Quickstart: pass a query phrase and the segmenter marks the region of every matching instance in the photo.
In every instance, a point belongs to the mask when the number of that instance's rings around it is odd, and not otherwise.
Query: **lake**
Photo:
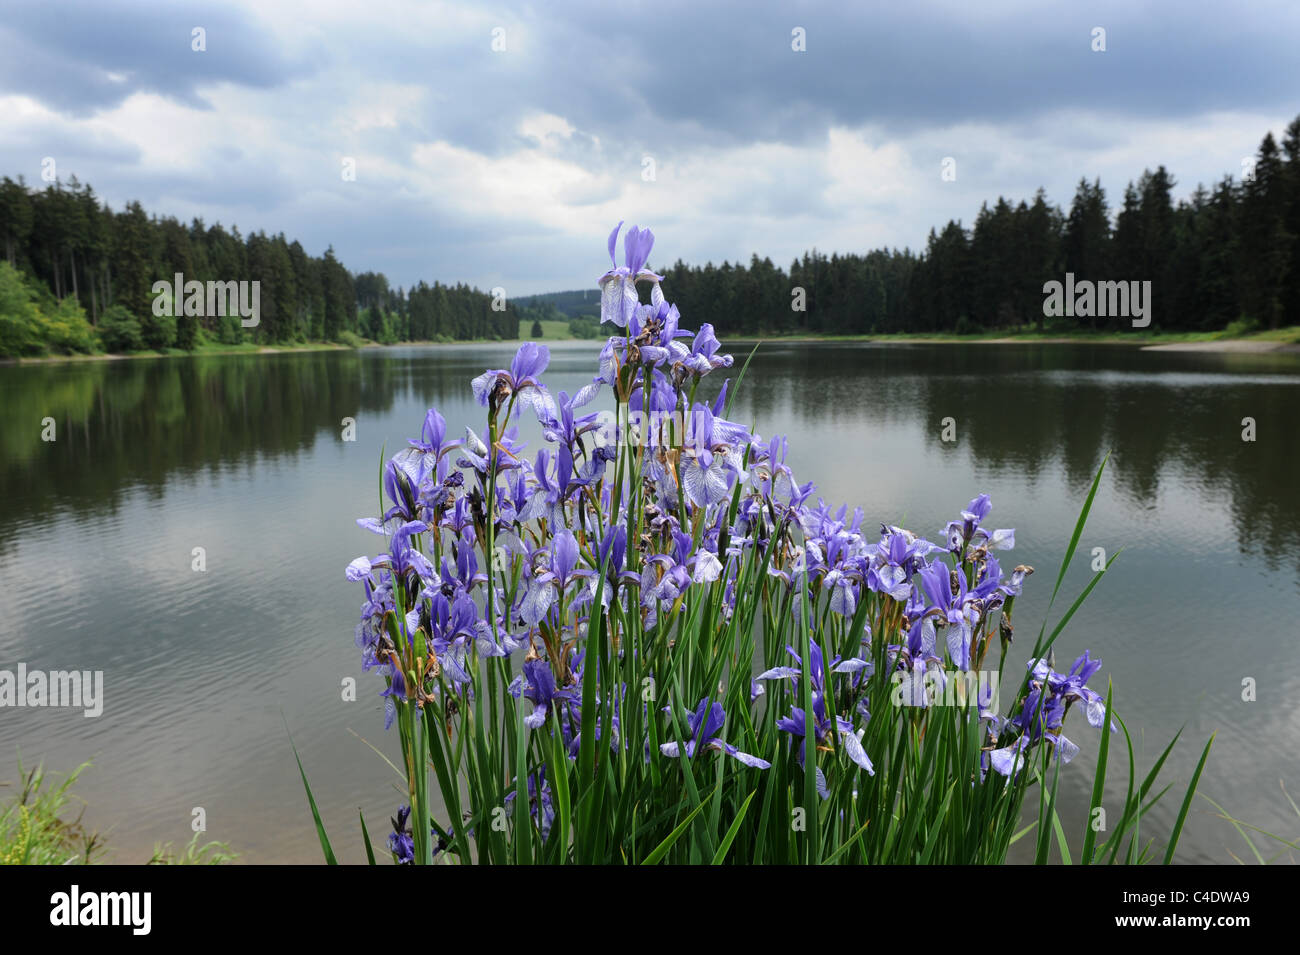
[[[384,734],[378,676],[362,674],[353,635],[361,588],[344,580],[345,564],[379,544],[353,520],[377,513],[381,459],[418,434],[426,408],[438,406],[454,434],[483,423],[467,382],[486,367],[508,367],[515,345],[474,345],[0,366],[0,668],[103,670],[103,716],[91,720],[75,709],[0,708],[0,782],[17,778],[17,756],[61,772],[93,759],[76,792],[86,800],[85,823],[106,833],[114,862],[145,862],[156,841],[188,842],[193,810],[203,808],[209,837],[229,841],[246,862],[318,862],[321,857],[284,724],[293,734],[336,849],[345,860],[361,861],[358,807],[379,842],[401,797],[398,778],[375,750],[397,753],[396,731]],[[763,344],[752,364],[731,415],[764,435],[788,434],[794,471],[828,501],[862,507],[866,525],[897,522],[934,539],[976,493],[992,495],[990,526],[1017,529],[1010,562],[1036,566],[1016,609],[1017,635],[1007,665],[1018,676],[1038,630],[1074,522],[1103,455],[1112,455],[1052,620],[1091,579],[1094,548],[1123,553],[1057,643],[1058,667],[1087,648],[1105,664],[1091,685],[1103,692],[1110,677],[1143,772],[1176,731],[1185,731],[1166,772],[1180,789],[1152,819],[1165,834],[1204,740],[1218,733],[1201,790],[1243,820],[1294,840],[1300,824],[1279,783],[1300,794],[1300,356],[1154,352],[1121,345]],[[1198,799],[1179,848],[1180,862],[1228,862],[1250,854],[1240,836]],[[1063,812],[1073,836],[1086,812],[1099,733],[1075,713],[1066,730],[1083,751],[1061,774]],[[572,393],[594,374],[594,343],[553,345],[548,387]],[[1114,762],[1105,800],[1116,816],[1126,767]],[[358,678],[359,701],[342,699],[347,677]],[[55,421],[55,441],[41,440],[46,417]],[[1255,420],[1255,441],[1242,440],[1246,417]],[[355,420],[355,440],[344,440],[344,418]],[[944,418],[951,418],[956,440],[943,441]]]

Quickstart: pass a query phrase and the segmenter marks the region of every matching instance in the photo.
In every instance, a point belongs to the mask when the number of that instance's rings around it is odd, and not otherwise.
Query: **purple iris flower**
[[[1078,702],[1084,706],[1088,722],[1095,728],[1102,728],[1105,716],[1105,698],[1085,685],[1088,680],[1099,671],[1102,665],[1101,660],[1092,660],[1087,650],[1073,662],[1069,672],[1063,675],[1051,669],[1045,660],[1030,660],[1030,666],[1034,680],[1046,681],[1052,693],[1059,696],[1067,704]],[[1119,731],[1112,721],[1112,731]]]
[[[902,602],[906,602],[912,591],[912,579],[926,557],[940,548],[899,528],[881,526],[882,535],[867,575],[867,585],[870,590],[886,594]]]
[[[731,367],[734,362],[733,356],[726,354],[718,354],[720,343],[715,334],[713,326],[704,322],[696,334],[688,356],[684,360],[687,367],[698,376],[702,376],[721,367]]]
[[[935,615],[944,621],[948,628],[946,638],[949,654],[954,666],[963,671],[970,669],[971,661],[970,652],[974,627],[978,624],[980,612],[973,604],[976,595],[968,590],[964,571],[960,568],[950,572],[949,568],[939,560],[930,566],[919,571],[922,587],[930,602],[926,610],[927,615]],[[952,577],[956,579],[957,593],[953,593],[951,582]]]
[[[394,831],[388,835],[388,847],[395,857],[398,864],[411,864],[414,859],[414,844],[412,835],[407,824],[411,811],[409,806],[399,806],[397,817],[390,820]]]
[[[687,424],[684,444],[687,452],[682,461],[682,481],[687,498],[698,507],[705,507],[722,502],[730,497],[732,483],[737,476],[743,481],[747,476],[743,467],[743,453],[738,445],[752,442],[752,436],[738,425],[715,416],[708,406],[697,403],[693,408]]]
[[[623,225],[621,221],[609,235],[608,248],[612,268],[597,280],[601,290],[601,323],[608,321],[621,328],[627,327],[639,302],[635,286],[637,281],[651,281],[652,304],[657,307],[663,299],[659,284],[664,278],[645,268],[654,242],[653,233],[648,229],[642,230],[634,225],[624,237],[625,266],[618,268],[615,256],[618,234]]]
[[[466,665],[469,647],[474,645],[480,657],[505,656],[507,651],[495,641],[492,627],[484,620],[480,619],[477,605],[463,590],[450,599],[441,592],[434,594],[429,606],[430,643],[443,670],[454,684],[461,685],[471,682]]]
[[[401,670],[390,662],[387,667],[387,674],[390,679],[389,685],[381,692],[380,696],[385,699],[385,722],[384,727],[386,731],[390,729],[396,715],[396,701],[406,702],[407,698],[405,680]]]
[[[420,455],[424,474],[436,467],[447,453],[460,445],[459,440],[446,441],[446,421],[436,409],[429,409],[423,422],[420,439],[409,440],[410,447]]]
[[[932,667],[941,689],[947,680],[943,672],[943,661],[936,653],[936,632],[933,618],[920,616],[907,630],[907,642],[900,646],[894,645],[889,646],[892,664],[897,667],[895,692],[899,694],[898,700],[905,706],[926,707],[929,703],[927,676]]]
[[[559,524],[563,524],[563,516],[558,510],[563,498],[568,496],[567,477],[563,487],[560,482],[559,467],[555,469],[556,473],[552,477],[551,454],[547,448],[540,448],[531,471],[533,483],[516,516],[521,522],[544,518]]]
[[[765,443],[755,438],[752,448],[754,454],[753,485],[762,497],[770,506],[779,507],[783,512],[788,508],[797,510],[801,508],[815,488],[811,481],[800,487],[796,482],[792,469],[786,463],[789,441],[783,436],[777,435]],[[724,383],[723,393],[727,389]]]
[[[531,627],[539,623],[556,600],[565,593],[571,584],[592,575],[592,571],[578,566],[579,548],[575,536],[566,528],[552,538],[546,565],[533,573],[519,610],[520,617]]]
[[[536,773],[528,775],[527,781],[530,815],[537,823],[543,840],[547,839],[554,821],[555,813],[550,785],[546,778],[545,766]],[[503,803],[512,813],[517,791],[513,789],[504,797]]]
[[[829,748],[833,741],[831,736],[836,735],[850,759],[869,774],[874,774],[873,765],[860,743],[865,730],[854,731],[852,723],[845,717],[837,716],[832,720],[827,711],[826,702],[828,671],[821,649],[817,642],[810,640],[811,690],[815,738],[818,748]],[[837,657],[830,662],[829,673],[850,674],[850,679],[859,680],[871,675],[872,663],[856,658],[842,661]],[[792,705],[791,714],[776,721],[778,729],[790,733],[797,741],[804,739],[806,710]],[[801,668],[794,666],[779,666],[759,674],[756,680],[785,679],[801,679]],[[796,759],[800,767],[804,766],[804,746],[796,745]],[[801,662],[801,656],[793,647],[787,646],[787,651],[797,662]]]
[[[989,754],[990,766],[1000,774],[1011,777],[1023,766],[1033,745],[1041,741],[1052,746],[1055,754],[1063,762],[1068,762],[1078,753],[1078,746],[1061,733],[1068,705],[1078,701],[1084,705],[1088,721],[1093,727],[1102,727],[1105,719],[1105,700],[1084,685],[1098,671],[1102,662],[1091,659],[1087,650],[1074,663],[1067,674],[1057,673],[1046,660],[1030,660],[1028,664],[1031,674],[1028,693],[1019,713],[1006,722],[1006,726],[1021,733],[1011,744],[995,750]]]
[[[676,410],[678,399],[677,392],[667,377],[658,368],[647,371],[650,377],[650,401],[647,409],[643,388],[644,380],[639,378],[630,395],[628,404],[631,411],[640,413],[671,412]]]
[[[408,823],[411,811],[409,806],[403,805],[398,808],[397,818],[389,817],[394,831],[388,835],[388,849],[394,855],[396,864],[407,865],[412,864],[414,860],[414,843],[412,834]],[[433,855],[437,855],[446,846],[431,826],[430,833],[433,844]]]
[[[860,742],[865,730],[859,730],[855,733],[849,719],[836,716],[834,725],[838,730],[838,737],[850,759],[861,768],[874,776],[874,769]],[[778,719],[776,723],[777,728],[793,736],[797,762],[802,769],[805,763],[803,740],[805,736],[806,711],[799,707],[792,706],[790,715]],[[828,748],[833,724],[825,713],[824,700],[814,704],[814,732],[817,748]],[[822,798],[827,798],[827,793],[822,791]],[[819,778],[822,772],[818,769]]]
[[[627,546],[627,535],[625,525],[617,524],[610,527],[602,538],[599,544],[599,559],[602,565],[607,566],[611,576],[616,574],[623,568]]]
[[[523,673],[515,678],[508,688],[508,692],[518,700],[521,696],[535,704],[532,713],[525,717],[524,722],[531,729],[535,729],[543,725],[552,706],[557,701],[572,701],[576,697],[571,689],[558,689],[549,662],[543,659],[525,660],[523,667]]]
[[[991,532],[981,527],[982,522],[988,515],[991,509],[991,500],[988,494],[980,494],[968,504],[967,508],[960,513],[961,520],[950,522],[945,530],[949,551],[961,555],[969,543],[984,544],[993,549],[1011,549],[1014,545],[1014,529],[999,529]]]
[[[627,549],[627,536],[626,529],[621,523],[608,528],[598,544],[598,561],[606,568],[607,582],[602,591],[602,605],[608,607],[619,583],[640,581],[638,574],[624,569]],[[589,585],[589,593],[585,595],[584,602],[594,600],[598,574],[592,574]]]
[[[1002,585],[1003,592],[1008,596],[1017,596],[1021,594],[1025,577],[1033,573],[1033,568],[1025,565],[1020,565],[1015,568],[1012,573],[1010,578]]]
[[[393,504],[380,518],[361,518],[356,521],[357,525],[376,534],[388,534],[397,523],[416,520],[418,516],[418,488],[424,468],[417,455],[401,452],[385,463],[382,483],[386,495]]]
[[[851,618],[855,612],[861,589],[864,547],[860,535],[844,530],[838,530],[827,537],[808,542],[811,558],[809,562],[809,573],[819,575],[822,581],[822,587],[830,594],[829,607],[832,612]]]
[[[724,753],[753,768],[768,769],[771,764],[767,761],[739,750],[716,735],[725,723],[726,715],[721,703],[714,702],[710,705],[709,699],[704,698],[693,713],[688,713],[686,719],[689,732],[685,748],[686,758],[693,758],[700,749],[709,749]],[[660,744],[660,750],[663,755],[676,758],[681,756],[681,748],[676,740]]]
[[[635,308],[630,319],[626,341],[630,355],[632,347],[636,347],[636,356],[641,364],[653,366],[685,360],[691,353],[676,339],[690,336],[690,332],[679,330],[679,314],[676,306],[661,300],[658,305],[640,305]]]
[[[348,569],[348,579],[362,581],[366,599],[361,608],[359,621],[354,633],[354,644],[363,652],[362,667],[364,673],[386,661],[380,659],[381,647],[392,645],[384,626],[384,616],[395,608],[390,574],[384,570],[379,571],[380,582],[376,585],[370,575],[369,558],[361,557],[351,563]],[[364,565],[364,574],[358,565]],[[360,576],[353,576],[354,569]]]
[[[356,558],[348,565],[345,575],[349,581],[367,580],[376,569],[388,569],[400,580],[409,581],[409,577],[413,574],[423,581],[439,581],[438,576],[430,562],[412,543],[412,537],[429,529],[427,524],[419,521],[407,521],[393,531],[388,552],[372,558],[362,557]]]
[[[427,513],[442,509],[452,498],[456,489],[464,485],[464,476],[462,471],[450,469],[450,461],[444,453],[460,446],[459,440],[442,445],[442,452],[434,456],[433,463],[425,467],[424,476],[420,483],[418,503]],[[412,451],[418,455],[424,452]],[[428,462],[430,457],[426,456],[424,460]]]
[[[471,467],[478,474],[481,482],[485,484],[490,468],[489,450],[482,440],[473,430],[467,427],[466,436],[462,448],[463,455],[458,459],[457,464],[462,467]],[[498,474],[521,467],[520,453],[525,444],[517,441],[518,427],[511,427],[498,440],[495,452],[496,470]]]
[[[549,352],[546,346],[527,341],[520,346],[509,370],[489,370],[473,379],[472,384],[473,393],[479,404],[493,411],[513,395],[521,405],[528,405],[534,409],[540,419],[555,415],[554,402],[539,378],[549,363]]]
[[[644,562],[640,578],[641,601],[648,614],[646,626],[651,626],[657,617],[655,602],[673,604],[692,583],[705,584],[718,580],[722,576],[723,566],[715,552],[709,549],[708,536],[695,551],[692,537],[680,531],[672,530],[673,546],[670,553],[653,555]]]
[[[559,486],[558,500],[565,501],[573,489],[586,485],[594,475],[594,466],[598,463],[602,474],[605,461],[587,455],[583,439],[584,435],[601,427],[597,413],[577,417],[574,412],[579,405],[577,397],[570,399],[565,391],[560,391],[558,404],[554,406],[555,414],[542,422],[545,440],[559,444],[556,451],[556,474]],[[586,472],[575,477],[574,452],[580,453],[587,457]]]

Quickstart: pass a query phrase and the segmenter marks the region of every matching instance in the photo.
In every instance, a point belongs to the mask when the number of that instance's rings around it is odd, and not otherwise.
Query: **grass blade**
[[[298,753],[294,744],[286,723],[286,728],[300,773],[309,803],[318,836],[326,862],[330,865],[338,864],[327,835]]]
[[[717,850],[712,859],[711,865],[721,865],[743,822],[750,804],[758,791],[754,789],[745,800],[728,830],[722,839]]]
[[[368,864],[372,866],[376,865],[376,860],[367,828],[364,819],[363,813],[359,810],[359,818]]]
[[[1085,865],[1091,864],[1096,840],[1096,830],[1093,825],[1093,814],[1101,805],[1104,791],[1112,718],[1113,684],[1108,684],[1105,713],[1100,742],[1094,783],[1085,830],[1084,842],[1080,857],[1080,864]]]
[[[643,861],[641,865],[655,865],[661,860],[690,825],[694,819],[708,803],[702,800],[669,834],[655,849],[651,851]]]
[[[1186,818],[1215,736],[1212,734],[1204,749],[1195,772],[1190,783],[1182,805],[1168,845],[1164,859],[1164,864],[1170,865]]]

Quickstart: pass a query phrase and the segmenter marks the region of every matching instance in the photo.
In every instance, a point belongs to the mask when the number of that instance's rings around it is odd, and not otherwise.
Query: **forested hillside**
[[[963,332],[1043,323],[1044,284],[1072,272],[1078,280],[1152,282],[1153,327],[1169,331],[1222,329],[1234,322],[1245,328],[1300,324],[1300,120],[1290,123],[1280,148],[1270,133],[1259,146],[1252,176],[1240,182],[1229,176],[1174,203],[1175,178],[1162,166],[1128,185],[1115,209],[1099,181],[1080,181],[1068,212],[1052,204],[1041,190],[1029,201],[1000,198],[981,207],[971,228],[956,220],[931,231],[923,253],[885,248],[863,254],[825,254],[812,249],[785,270],[754,254],[749,263],[691,266],[679,261],[666,269],[668,295],[694,327],[711,321],[721,334]],[[1066,319],[1073,327],[1126,328],[1127,319]],[[797,310],[797,289],[803,289],[803,311]]]
[[[5,176],[0,182],[0,263],[0,313],[0,355],[38,354],[48,350],[73,351],[193,348],[205,339],[228,344],[353,340],[359,336],[383,342],[518,337],[518,314],[509,303],[494,311],[490,295],[462,284],[420,283],[408,290],[391,288],[383,273],[352,274],[329,247],[321,256],[310,256],[299,241],[259,232],[243,237],[237,228],[149,215],[137,201],[116,212],[74,178],[37,189]],[[260,282],[258,325],[242,328],[239,315],[155,316],[153,282],[172,282],[175,273],[195,282]]]
[[[1150,281],[1152,289],[1152,328],[1170,331],[1269,328],[1300,322],[1300,123],[1291,122],[1280,146],[1269,133],[1240,181],[1231,176],[1174,202],[1175,179],[1163,165],[1128,184],[1116,209],[1099,181],[1080,180],[1068,211],[1052,204],[1041,189],[1031,200],[998,199],[982,206],[969,229],[959,220],[931,230],[923,252],[895,249],[832,255],[810,250],[784,270],[756,254],[745,264],[691,266],[679,261],[666,269],[670,297],[693,326],[711,321],[720,334],[881,334],[897,332],[972,332],[1043,324],[1044,284],[1072,273],[1077,281]],[[552,293],[494,307],[491,296],[463,284],[419,283],[410,289],[392,288],[383,273],[352,274],[330,248],[317,258],[283,234],[242,236],[237,229],[148,215],[137,201],[115,212],[75,179],[37,189],[5,176],[0,190],[0,356],[76,351],[193,348],[207,340],[227,344],[373,340],[382,342],[514,339],[540,322],[565,322],[574,337],[599,336],[597,290]],[[152,283],[178,274],[200,282],[260,282],[260,317],[256,328],[242,328],[239,315],[154,316]],[[1121,328],[1127,318],[1068,319],[1072,327]]]

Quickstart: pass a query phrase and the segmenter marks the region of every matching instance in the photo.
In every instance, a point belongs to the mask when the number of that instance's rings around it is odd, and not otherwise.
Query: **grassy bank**
[[[1202,332],[1162,332],[1158,330],[1122,330],[1094,331],[1083,329],[1059,329],[992,330],[968,334],[938,332],[849,335],[768,335],[760,337],[725,337],[724,344],[760,341],[772,343],[826,342],[927,343],[1038,344],[1068,343],[1140,346],[1203,343],[1252,343],[1282,347],[1300,344],[1300,325],[1264,331],[1245,331],[1232,327],[1222,330]]]
[[[193,355],[264,354],[336,350],[348,350],[357,346],[328,342],[284,343],[273,345],[262,345],[254,343],[242,343],[234,345],[213,342],[201,344],[191,351],[174,348],[157,351],[139,351],[124,353],[101,353],[35,356],[6,359],[0,359],[0,364],[33,364],[138,359],[152,359]]]
[[[0,865],[89,865],[104,862],[108,850],[102,835],[85,828],[82,823],[84,808],[70,790],[90,764],[84,764],[58,781],[41,765],[27,771],[19,761],[17,782],[0,782],[5,800],[0,806]],[[200,845],[198,832],[187,845],[177,850],[172,843],[157,844],[146,864],[225,864],[238,857],[226,844],[215,841]]]
[[[762,342],[770,344],[831,343],[934,344],[938,343],[997,344],[1088,344],[1138,347],[1185,345],[1225,346],[1225,350],[1300,350],[1300,326],[1290,326],[1273,330],[1243,333],[1232,328],[1206,332],[1162,332],[1158,330],[1100,331],[1051,329],[1040,332],[1034,329],[1019,331],[996,330],[967,334],[945,333],[899,333],[868,335],[829,335],[811,334],[726,337],[722,341],[729,346]],[[158,358],[196,355],[278,354],[282,353],[450,345],[501,344],[501,340],[483,338],[452,341],[407,341],[387,344],[359,338],[352,342],[298,342],[263,344],[248,342],[233,345],[204,340],[192,352],[174,348],[157,351],[55,355],[0,360],[0,365]],[[542,337],[528,336],[528,340],[548,342],[585,340],[572,335],[566,322],[544,321]]]
[[[502,343],[500,339],[470,339],[452,342],[412,341],[387,344],[359,338],[355,343],[331,342],[296,342],[269,344],[243,343],[233,345],[206,341],[190,351],[174,348],[157,351],[139,351],[124,353],[103,353],[35,356],[0,360],[0,364],[31,364],[165,358],[170,357],[235,355],[354,350],[361,348],[378,348],[447,345],[492,344]]]

